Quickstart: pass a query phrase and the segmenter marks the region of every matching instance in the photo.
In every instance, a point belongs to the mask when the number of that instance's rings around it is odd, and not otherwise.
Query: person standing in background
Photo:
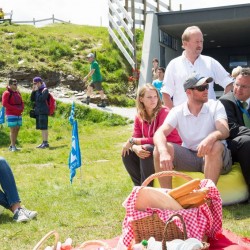
[[[208,99],[212,99],[216,100],[216,97],[214,89],[214,82],[215,82],[224,88],[225,93],[229,92],[233,87],[233,80],[228,73],[219,62],[211,57],[207,56],[201,55],[203,48],[203,35],[199,27],[195,26],[187,27],[182,35],[182,47],[184,50],[182,55],[170,61],[165,71],[164,84],[162,91],[164,104],[171,109],[174,106],[181,104],[187,100],[187,96],[184,91],[183,84],[187,78],[190,74],[195,73],[205,76],[210,76],[213,78],[213,82],[209,83]]]
[[[163,82],[165,70],[165,68],[161,67],[159,67],[157,71],[158,78],[152,82],[152,85],[158,90],[160,97],[161,101],[162,99],[162,95],[161,90],[163,86]]]
[[[4,13],[2,8],[0,8],[0,19],[4,19],[5,14]]]
[[[152,62],[153,65],[152,70],[152,81],[156,80],[158,77],[157,71],[159,66],[159,60],[156,58],[154,58]]]
[[[8,84],[7,89],[3,94],[2,99],[2,103],[6,110],[6,114],[8,126],[10,129],[10,139],[11,145],[9,146],[9,150],[13,152],[20,150],[16,147],[16,143],[20,127],[22,126],[22,113],[24,109],[24,105],[21,94],[20,93],[17,89],[17,80],[15,79],[10,79]]]
[[[89,53],[87,56],[87,58],[90,63],[90,70],[88,74],[84,78],[84,82],[86,82],[90,76],[92,79],[92,80],[88,86],[87,89],[87,97],[86,101],[83,102],[89,105],[90,101],[90,97],[94,88],[99,92],[101,99],[101,103],[97,104],[98,107],[106,107],[106,104],[104,98],[104,92],[102,86],[102,76],[100,70],[99,65],[95,58],[95,56],[93,53]]]
[[[41,130],[42,136],[42,143],[36,147],[42,149],[49,148],[48,137],[48,122],[49,108],[47,104],[48,97],[49,93],[44,82],[43,81],[40,77],[35,77],[33,80],[33,84],[31,96],[31,101],[34,102],[36,119],[36,129]]]

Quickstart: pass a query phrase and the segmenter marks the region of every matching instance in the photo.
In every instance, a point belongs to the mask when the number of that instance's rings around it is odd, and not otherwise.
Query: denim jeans
[[[5,159],[1,157],[0,158],[0,184],[2,188],[2,191],[0,188],[0,205],[6,208],[6,209],[10,209],[11,206],[19,202],[20,202],[20,200],[17,189],[14,177],[11,169],[9,165]]]

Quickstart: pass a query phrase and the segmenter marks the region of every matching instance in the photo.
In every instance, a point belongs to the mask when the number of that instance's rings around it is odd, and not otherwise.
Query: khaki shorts
[[[101,81],[95,82],[92,81],[90,84],[90,86],[98,91],[102,90],[102,82]]]
[[[174,151],[174,159],[173,163],[175,170],[180,171],[201,172],[205,173],[204,172],[204,158],[201,158],[197,156],[197,151],[194,151],[173,143]],[[221,174],[226,174],[231,171],[232,167],[232,161],[231,152],[224,143],[224,151],[222,156],[223,158],[223,167],[221,171]]]

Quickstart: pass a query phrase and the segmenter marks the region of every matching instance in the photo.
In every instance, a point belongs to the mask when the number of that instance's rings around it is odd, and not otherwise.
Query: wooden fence
[[[1,20],[4,21],[9,21],[10,25],[11,23],[18,24],[31,24],[36,25],[38,23],[45,22],[54,23],[58,22],[65,23],[71,23],[70,21],[66,21],[59,19],[55,18],[54,13],[51,18],[37,19],[33,18],[33,20],[29,21],[16,21],[12,19],[13,13],[13,11],[9,12],[11,13],[5,13],[5,18]]]
[[[51,18],[40,19],[36,20],[34,17],[32,21],[12,21],[12,23],[19,24],[31,24],[36,25],[37,23],[44,22],[50,22],[51,20],[51,23],[61,22],[62,23],[71,23],[70,21],[66,21],[59,19],[55,18],[54,13]]]

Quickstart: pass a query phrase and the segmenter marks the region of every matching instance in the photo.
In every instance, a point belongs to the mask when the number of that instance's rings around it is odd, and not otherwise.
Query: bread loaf
[[[209,189],[207,188],[201,188],[203,189],[196,190],[176,199],[179,204],[184,208],[198,207],[200,205],[206,202],[206,197],[209,191]]]
[[[197,188],[198,188],[200,183],[200,179],[194,179],[180,186],[169,191],[168,194],[175,199],[176,199],[183,196],[188,194]]]

